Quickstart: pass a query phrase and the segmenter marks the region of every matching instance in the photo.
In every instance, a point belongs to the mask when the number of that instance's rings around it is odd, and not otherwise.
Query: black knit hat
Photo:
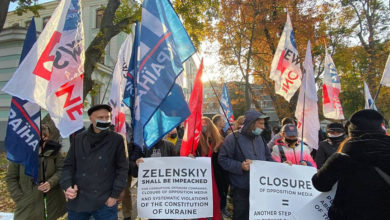
[[[326,128],[326,131],[329,132],[345,132],[344,127],[341,123],[335,122],[328,124]]]
[[[368,133],[380,133],[385,134],[385,132],[382,126],[384,119],[382,115],[376,111],[371,109],[365,109],[354,113],[350,118],[350,123],[348,127],[348,131],[350,135],[350,136],[355,137]]]
[[[110,112],[112,111],[112,110],[111,106],[110,106],[106,104],[99,104],[92,106],[87,112],[89,117],[94,111],[96,111],[101,109],[105,109]]]

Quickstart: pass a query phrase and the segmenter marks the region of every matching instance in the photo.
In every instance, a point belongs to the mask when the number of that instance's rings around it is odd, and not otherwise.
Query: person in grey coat
[[[68,219],[87,220],[92,216],[97,220],[110,220],[117,219],[117,201],[121,193],[127,185],[127,181],[129,165],[123,136],[109,129],[110,125],[111,111],[111,107],[104,104],[92,106],[87,112],[90,118],[91,124],[87,130],[75,136],[65,160],[60,184],[68,200],[67,208],[68,212]]]
[[[228,172],[231,185],[231,189],[233,193],[233,203],[234,209],[233,216],[233,220],[242,220],[249,219],[249,171],[252,160],[273,161],[269,150],[261,135],[265,125],[265,121],[270,117],[253,110],[249,110],[245,115],[245,119],[243,127],[240,130],[230,134],[226,137],[219,152],[218,161],[222,168]]]

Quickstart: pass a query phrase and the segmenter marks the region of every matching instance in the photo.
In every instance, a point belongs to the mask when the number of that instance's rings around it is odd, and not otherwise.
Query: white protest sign
[[[318,202],[318,199],[325,198],[331,193],[322,193],[316,190],[312,184],[311,178],[317,171],[314,167],[295,165],[290,166],[289,164],[261,161],[253,161],[250,168],[250,220],[301,220],[303,219],[318,220],[328,219],[325,217],[317,217],[310,215],[316,211],[307,209],[315,209],[316,206],[311,204]],[[298,219],[297,215],[298,211],[302,213]],[[307,215],[303,214],[304,209]]]
[[[141,163],[139,167],[138,181],[137,204],[138,215],[142,218],[167,219],[184,219],[212,217],[213,213],[212,181],[211,172],[211,159],[208,157],[198,157],[195,159],[187,157],[157,157],[153,158],[144,158],[144,163]]]
[[[308,203],[301,209],[299,211],[295,212],[295,219],[322,219],[329,220],[328,213],[328,211],[333,201],[335,193],[337,188],[337,184],[335,184],[332,189],[329,193],[322,193],[318,195],[318,196]]]

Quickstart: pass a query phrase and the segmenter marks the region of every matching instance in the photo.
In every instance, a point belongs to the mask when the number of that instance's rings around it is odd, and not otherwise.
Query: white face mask
[[[328,137],[340,137],[344,135],[344,133],[342,133],[338,135],[333,135],[329,133],[328,132]]]

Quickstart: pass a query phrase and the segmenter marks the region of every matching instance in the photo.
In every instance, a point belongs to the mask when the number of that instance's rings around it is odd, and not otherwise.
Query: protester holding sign
[[[386,136],[385,132],[381,126],[384,119],[376,110],[362,110],[355,113],[351,116],[348,131],[350,139],[340,146],[339,152],[334,154],[328,159],[324,165],[312,178],[313,185],[318,190],[323,192],[330,191],[333,185],[338,181],[338,186],[334,200],[329,210],[328,215],[331,220],[363,220],[390,219],[390,160],[390,137]]]
[[[30,176],[25,175],[24,166],[16,163],[10,162],[5,180],[12,199],[16,202],[16,208],[14,214],[14,219],[44,219],[45,212],[44,209],[44,193],[46,193],[46,201],[47,205],[46,210],[49,219],[57,219],[65,214],[65,197],[59,185],[59,180],[61,175],[63,163],[63,158],[60,152],[61,145],[54,141],[50,140],[50,129],[46,126],[42,126],[41,130],[42,136],[39,152],[39,185],[35,185]]]
[[[117,201],[120,194],[126,186],[129,166],[126,153],[123,136],[109,129],[111,125],[111,106],[104,104],[100,104],[92,107],[88,110],[88,113],[91,124],[87,130],[77,135],[71,145],[64,163],[63,173],[61,179],[61,187],[65,190],[65,194],[68,199],[67,210],[68,208],[68,219],[88,219],[91,215],[96,219],[117,219]]]
[[[335,122],[333,123],[328,124],[326,130],[328,138],[325,140],[320,142],[319,144],[319,148],[316,154],[315,159],[316,165],[317,163],[318,168],[321,168],[325,162],[332,154],[336,152],[340,144],[345,138],[345,131],[343,125],[340,123]]]
[[[222,167],[224,169],[229,172],[229,176],[231,187],[233,194],[233,205],[234,207],[233,220],[244,220],[249,218],[249,171],[252,160],[260,160],[273,161],[269,150],[264,141],[260,135],[265,127],[265,122],[269,117],[254,110],[249,110],[245,115],[244,125],[240,131],[229,134],[225,139],[220,151],[218,159],[219,163]]]
[[[212,167],[213,173],[212,177],[213,191],[213,219],[221,219],[221,209],[223,209],[222,212],[226,211],[226,197],[228,189],[228,181],[225,173],[218,163],[218,154],[220,147],[223,143],[223,139],[220,132],[217,127],[210,119],[206,117],[202,117],[202,129],[199,144],[196,151],[196,157],[211,157]],[[225,200],[223,201],[219,200],[224,196]],[[223,119],[220,120],[224,123]]]
[[[275,145],[277,140],[283,137],[281,137],[281,132],[279,132],[273,136],[271,140],[267,143],[267,147],[268,146],[271,151],[274,145]],[[287,124],[292,124],[296,125],[296,123],[294,119],[292,118],[286,118],[288,117],[281,119],[281,125],[282,127]]]
[[[284,163],[300,165],[311,166],[317,167],[313,159],[310,154],[310,150],[308,146],[304,144],[301,146],[302,143],[298,141],[298,137],[297,127],[293,124],[287,124],[282,127],[281,135],[280,139],[276,140],[276,144],[273,147],[272,153],[272,157],[275,161]],[[302,152],[302,160],[301,157],[301,150]]]

